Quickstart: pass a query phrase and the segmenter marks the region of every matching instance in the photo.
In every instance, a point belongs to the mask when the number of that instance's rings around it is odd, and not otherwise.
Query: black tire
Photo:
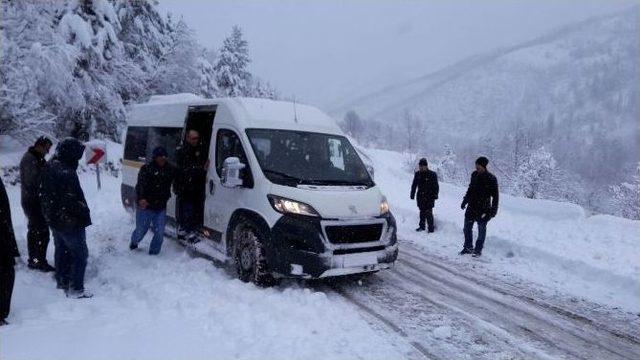
[[[268,239],[268,235],[251,221],[243,217],[241,217],[236,220],[233,230],[234,261],[238,277],[245,282],[252,282],[256,285],[262,287],[268,287],[276,284],[276,280],[273,276],[267,261],[265,248],[263,244]]]

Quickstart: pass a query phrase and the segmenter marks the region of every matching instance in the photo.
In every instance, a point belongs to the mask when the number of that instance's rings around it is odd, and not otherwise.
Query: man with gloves
[[[465,240],[463,249],[459,254],[473,254],[473,257],[480,257],[482,252],[486,235],[486,227],[489,220],[496,216],[498,210],[499,194],[497,178],[486,169],[489,161],[486,157],[479,157],[475,163],[476,171],[472,172],[470,183],[461,205],[462,210],[466,208],[464,224],[464,234]],[[473,245],[473,225],[475,221],[478,225],[478,236],[475,247]]]

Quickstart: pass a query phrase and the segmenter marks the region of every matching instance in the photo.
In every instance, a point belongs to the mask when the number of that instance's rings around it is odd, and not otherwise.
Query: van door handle
[[[210,179],[209,182],[209,191],[210,195],[213,195],[215,191],[215,185],[212,179]]]

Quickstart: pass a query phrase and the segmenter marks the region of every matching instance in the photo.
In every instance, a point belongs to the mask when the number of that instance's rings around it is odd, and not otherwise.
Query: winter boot
[[[3,320],[0,320],[0,326],[2,326],[9,325],[9,321],[8,323],[5,319],[1,319]]]
[[[68,298],[81,299],[85,299],[92,298],[93,294],[85,290],[69,290],[65,293]]]
[[[474,251],[472,255],[472,257],[476,258],[481,256],[481,253],[476,251]]]
[[[138,248],[138,245],[136,244],[130,243],[129,248],[130,250],[134,250]]]
[[[417,232],[425,231],[425,228],[423,227],[419,227],[414,230]]]
[[[473,249],[471,248],[463,248],[463,250],[459,252],[459,256],[460,255],[472,254],[473,253]]]
[[[186,237],[187,242],[191,244],[195,244],[199,242],[200,240],[200,239],[196,232],[190,232]]]

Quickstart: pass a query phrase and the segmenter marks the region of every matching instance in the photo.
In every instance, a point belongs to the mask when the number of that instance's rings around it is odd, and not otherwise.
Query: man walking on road
[[[196,230],[202,226],[205,194],[206,173],[209,165],[208,155],[201,145],[199,132],[192,129],[187,132],[184,145],[176,150],[177,175],[175,188],[178,202],[178,215],[179,237],[185,237],[192,242],[197,242]]]
[[[88,255],[85,228],[91,225],[90,212],[76,172],[79,160],[82,156],[84,151],[84,145],[75,138],[67,138],[58,144],[55,156],[48,162],[43,172],[40,195],[45,218],[52,231],[55,245],[55,257],[56,279],[58,288],[65,290],[67,297],[80,298],[89,298],[94,296],[84,289],[84,278]]]
[[[472,172],[470,183],[461,205],[462,210],[466,208],[464,224],[464,234],[465,240],[463,250],[459,253],[462,255],[472,253],[475,258],[481,256],[486,235],[486,227],[489,220],[496,216],[498,210],[499,194],[497,178],[486,169],[489,161],[486,157],[479,157],[475,163],[476,171]],[[473,225],[475,221],[478,225],[478,236],[475,247],[473,245]]]
[[[149,255],[155,255],[159,254],[163,240],[166,221],[166,205],[171,195],[171,186],[174,180],[175,174],[175,169],[167,160],[167,152],[165,148],[161,147],[157,147],[153,150],[152,161],[142,166],[139,172],[136,188],[137,202],[138,206],[136,212],[136,228],[132,234],[130,245],[131,250],[137,249],[138,245],[143,239],[150,227],[152,227],[154,235],[149,248]]]
[[[438,179],[436,173],[428,169],[428,163],[426,157],[419,160],[419,170],[415,173],[411,188],[410,198],[413,199],[416,197],[416,189],[417,191],[417,205],[420,211],[419,220],[419,225],[416,231],[425,231],[425,220],[428,225],[428,232],[432,234],[435,230],[433,212],[433,208],[435,204],[435,200],[438,199],[439,189]]]
[[[46,164],[45,157],[52,145],[52,141],[45,137],[41,137],[36,140],[34,145],[29,148],[22,158],[20,164],[21,196],[21,204],[28,221],[27,239],[29,256],[28,265],[29,268],[45,272],[49,272],[55,270],[46,260],[47,249],[50,238],[49,230],[43,214],[39,196],[38,195],[42,171]]]
[[[10,206],[7,194],[4,185],[0,179],[0,326],[7,325],[6,318],[9,316],[11,300],[15,278],[15,258],[20,255],[18,251],[12,224]]]

